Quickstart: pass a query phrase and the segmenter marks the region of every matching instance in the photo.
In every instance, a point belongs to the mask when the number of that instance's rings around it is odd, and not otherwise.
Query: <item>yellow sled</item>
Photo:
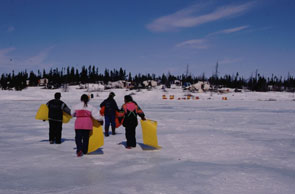
[[[94,120],[93,121],[93,129],[90,133],[88,149],[88,153],[94,152],[95,151],[99,148],[104,145],[104,137],[103,132],[102,125],[100,125],[98,121]]]
[[[40,120],[48,120],[48,110],[49,112],[47,105],[45,104],[41,104],[41,105],[36,114],[35,119]],[[63,123],[68,123],[72,117],[72,116],[64,112],[63,113]]]
[[[157,134],[157,121],[149,120],[141,120],[142,131],[143,141],[144,144],[155,148],[158,149],[159,149],[162,147],[158,145]]]

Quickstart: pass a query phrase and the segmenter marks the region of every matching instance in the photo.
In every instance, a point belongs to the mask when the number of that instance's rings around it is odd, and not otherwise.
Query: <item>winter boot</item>
[[[77,157],[82,157],[83,156],[83,152],[82,151],[78,151],[80,152],[77,152]]]
[[[116,134],[115,129],[116,128],[112,127],[112,135],[115,135]]]
[[[105,130],[105,136],[108,137],[109,135],[109,131],[107,130]]]

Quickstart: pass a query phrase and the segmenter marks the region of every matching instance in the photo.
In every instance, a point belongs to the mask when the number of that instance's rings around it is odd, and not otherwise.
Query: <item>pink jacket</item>
[[[73,107],[74,111],[73,116],[75,116],[76,117],[75,126],[76,131],[77,129],[92,130],[93,126],[93,124],[92,119],[101,120],[102,120],[102,118],[99,114],[97,109],[95,109],[92,105],[88,104],[86,108],[84,105],[84,101],[80,103]]]

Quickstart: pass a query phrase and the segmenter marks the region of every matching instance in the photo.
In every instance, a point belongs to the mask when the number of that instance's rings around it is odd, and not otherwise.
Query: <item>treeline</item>
[[[231,88],[243,89],[247,89],[251,91],[283,91],[294,92],[295,90],[295,78],[289,75],[286,79],[272,75],[272,77],[265,77],[258,74],[247,79],[240,77],[238,73],[235,75],[225,75],[224,77],[220,77],[212,76],[209,80],[210,84],[217,86],[221,86]]]
[[[225,75],[221,77],[214,75],[208,78],[204,74],[201,76],[184,75],[174,76],[169,73],[158,76],[154,74],[137,74],[133,76],[121,68],[119,70],[115,69],[112,70],[106,69],[102,72],[100,72],[98,67],[94,66],[84,66],[81,68],[69,67],[58,69],[59,68],[50,69],[47,73],[45,69],[41,72],[39,69],[36,74],[34,71],[27,72],[27,70],[16,73],[15,72],[3,74],[1,75],[0,84],[1,88],[4,90],[10,89],[21,90],[29,86],[37,86],[40,84],[40,80],[46,78],[48,81],[48,85],[58,88],[65,84],[74,85],[81,84],[102,82],[106,84],[111,81],[112,82],[120,80],[130,81],[135,88],[139,88],[144,80],[153,80],[167,87],[179,80],[184,87],[198,82],[199,81],[208,81],[213,88],[225,87],[239,89],[247,89],[253,91],[267,91],[271,90],[276,91],[290,91],[294,92],[295,86],[295,79],[291,75],[286,78],[278,77],[273,75],[272,77],[265,77],[257,73],[256,75],[246,79],[242,77],[237,73],[234,75]]]
[[[47,73],[45,69],[41,72],[39,69],[36,74],[33,70],[28,73],[26,69],[24,72],[20,72],[16,74],[14,72],[7,74],[2,74],[0,81],[1,88],[5,90],[14,88],[17,90],[21,90],[29,86],[38,86],[41,79],[48,79],[48,85],[54,86],[56,88],[60,87],[64,84],[68,84],[72,85],[90,83],[97,83],[98,81],[102,81],[107,84],[109,81],[126,80],[126,71],[121,68],[118,70],[110,70],[106,69],[103,74],[99,72],[98,67],[92,66],[87,67],[83,66],[80,70],[74,67],[70,67],[59,69],[57,68],[51,69]]]

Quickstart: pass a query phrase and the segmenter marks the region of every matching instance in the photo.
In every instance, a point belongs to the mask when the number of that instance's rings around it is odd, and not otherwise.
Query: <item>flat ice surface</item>
[[[137,148],[129,150],[125,149],[125,135],[123,126],[116,130],[119,134],[105,138],[105,144],[101,149],[92,154],[77,158],[75,153],[74,128],[74,119],[63,125],[63,143],[59,145],[50,145],[48,141],[48,123],[33,119],[40,105],[52,99],[54,93],[62,90],[45,90],[37,87],[24,90],[20,92],[12,91],[0,91],[0,194],[47,193],[65,194],[69,193],[94,194],[205,194],[295,194],[295,108],[294,93],[257,93],[253,92],[235,93],[220,95],[207,93],[201,94],[194,93],[193,96],[199,96],[200,100],[177,100],[178,97],[184,97],[185,93],[180,90],[169,90],[165,92],[158,90],[136,92],[121,89],[113,90],[116,94],[117,105],[122,106],[124,95],[134,93],[133,97],[145,112],[147,118],[158,121],[158,141],[162,149],[154,151],[144,151],[140,124],[137,128]],[[62,100],[71,107],[78,102],[82,93],[89,93],[72,86],[69,92],[62,92]],[[103,92],[94,92],[94,98],[89,102],[97,108],[109,91]],[[162,100],[163,93],[167,96],[175,95],[175,100]],[[225,95],[229,100],[221,100]]]

